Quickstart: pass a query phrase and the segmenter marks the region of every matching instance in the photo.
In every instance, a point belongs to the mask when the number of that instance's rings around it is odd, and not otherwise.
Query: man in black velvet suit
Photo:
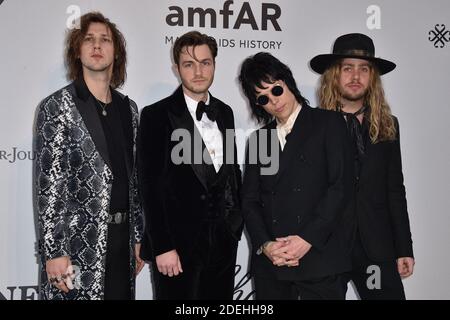
[[[155,299],[233,299],[235,266],[238,242],[242,232],[243,220],[241,216],[239,195],[241,180],[240,170],[238,165],[234,137],[234,121],[232,109],[208,92],[214,77],[217,43],[213,38],[195,31],[184,34],[176,41],[173,48],[174,63],[182,84],[172,95],[142,110],[138,144],[138,170],[146,221],[141,257],[145,260],[152,260]]]
[[[345,216],[343,208],[351,191],[351,161],[345,123],[338,113],[311,108],[298,89],[290,69],[270,54],[262,52],[246,59],[242,65],[239,79],[254,115],[266,125],[250,138],[248,148],[242,195],[245,224],[251,238],[252,248],[251,270],[255,280],[256,299],[344,299],[345,295],[340,274],[350,269],[350,262],[348,236],[352,232],[346,228],[352,217]],[[261,155],[261,148],[267,149],[273,162],[278,161],[278,170],[273,174],[264,174],[267,165]],[[264,141],[265,132],[270,139],[271,143]]]

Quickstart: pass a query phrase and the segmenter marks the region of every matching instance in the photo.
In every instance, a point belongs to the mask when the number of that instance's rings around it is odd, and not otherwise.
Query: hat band
[[[355,56],[368,57],[374,57],[374,54],[368,51],[364,50],[346,50],[342,51],[336,52],[336,54],[343,55]]]

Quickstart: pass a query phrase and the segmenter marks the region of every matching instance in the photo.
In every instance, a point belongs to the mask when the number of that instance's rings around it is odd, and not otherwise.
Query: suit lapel
[[[233,119],[229,119],[225,113],[225,109],[222,104],[219,100],[215,98],[210,94],[210,104],[215,104],[215,106],[218,110],[216,121],[218,128],[222,135],[222,143],[223,157],[222,161],[223,170],[228,169],[230,164],[227,160],[228,151],[233,150],[234,156],[231,164],[237,163],[237,157],[235,145],[234,135],[229,137],[228,137],[226,133],[227,129],[234,130],[234,123]],[[233,146],[233,148],[227,151],[227,145]],[[232,139],[232,141],[228,141],[228,138]]]
[[[310,136],[310,132],[312,128],[311,107],[305,104],[298,115],[291,132],[288,137],[283,151],[280,155],[280,165],[277,177],[277,183],[289,165],[289,164],[298,154],[304,144]]]
[[[267,130],[267,134],[264,138],[267,140],[263,142],[263,137],[259,136],[258,141],[258,146],[262,143],[266,142],[267,157],[270,157],[271,160],[274,155],[278,155],[278,159],[275,160],[278,161],[278,170],[276,174],[264,175],[264,180],[267,182],[268,188],[272,189],[272,188],[277,180],[277,177],[279,173],[280,168],[280,164],[281,154],[282,153],[281,148],[277,134],[276,127],[276,121],[274,120],[266,126],[266,128],[260,130]],[[265,164],[264,167],[268,167],[273,165],[273,159],[269,164]],[[278,149],[278,153],[271,149],[274,147]],[[272,140],[278,142],[272,146]],[[260,151],[258,147],[258,158],[260,157]]]
[[[133,152],[132,141],[133,137],[132,118],[132,112],[129,99],[127,96],[123,97],[113,90],[111,90],[113,97],[114,101],[117,101],[117,107],[119,111],[121,123],[121,129],[123,134],[120,137],[122,148],[125,152],[124,153],[128,179],[132,176],[133,165]]]
[[[362,183],[365,179],[365,170],[369,165],[370,159],[373,158],[369,155],[375,150],[373,150],[375,146],[371,141],[369,136],[368,127],[364,127],[363,130],[363,137],[365,145],[365,154],[362,158],[360,164],[359,173],[360,183]],[[363,125],[367,126],[369,125],[366,119],[364,117],[363,124]]]
[[[75,103],[77,108],[80,113],[96,147],[97,150],[107,165],[112,169],[105,137],[103,130],[96,108],[97,108],[96,103],[92,95],[89,91],[83,79],[79,79],[74,82],[76,93],[74,97]]]
[[[174,130],[179,129],[184,129],[188,131],[190,135],[191,139],[191,154],[190,165],[195,174],[204,187],[207,190],[207,184],[203,161],[199,163],[194,163],[194,152],[197,152],[195,142],[201,141],[202,151],[206,148],[202,139],[200,133],[195,125],[187,107],[181,85],[174,93],[172,96],[172,101],[170,102],[168,107],[169,109],[168,115]],[[201,153],[202,157],[203,157],[203,152]]]
[[[220,101],[219,101],[211,95],[210,96],[210,104],[215,104],[215,107],[219,109],[217,114],[216,121],[218,128],[222,135],[223,160],[223,164],[225,164],[227,139],[226,133],[226,129],[228,128],[232,129],[233,127],[233,123],[229,123],[229,119],[227,119],[225,113],[224,115],[224,110],[221,105]]]

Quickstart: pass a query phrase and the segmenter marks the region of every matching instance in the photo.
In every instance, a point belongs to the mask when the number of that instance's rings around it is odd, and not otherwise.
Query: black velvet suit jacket
[[[172,150],[180,141],[171,141],[172,132],[176,129],[186,129],[192,137],[199,134],[187,107],[181,85],[172,95],[150,106],[145,107],[142,112],[138,140],[138,176],[145,215],[145,231],[141,253],[142,259],[151,260],[158,255],[176,249],[182,259],[189,257],[203,221],[207,215],[211,195],[203,174],[205,168],[205,164],[174,164],[171,158]],[[226,170],[227,179],[226,186],[223,191],[225,199],[225,221],[231,236],[239,240],[242,232],[243,222],[240,207],[240,196],[241,174],[237,162],[236,147],[234,139],[234,131],[232,136],[227,136],[224,130],[229,129],[234,130],[234,123],[233,113],[230,107],[214,97],[210,96],[210,103],[215,105],[218,109],[217,123],[223,137],[224,145],[224,162],[222,170]],[[234,147],[234,157],[226,163],[225,151],[227,142]],[[202,140],[203,151],[205,146]]]
[[[358,186],[356,192],[355,202],[359,233],[364,247],[370,259],[377,261],[391,261],[400,257],[413,257],[412,243],[402,169],[399,133],[394,141],[388,141],[372,144],[367,136],[366,145],[366,154],[363,158]],[[398,120],[394,119],[398,133],[399,131]]]
[[[261,163],[249,164],[250,143],[248,148],[242,195],[245,224],[251,238],[252,252],[251,270],[254,275],[282,280],[298,280],[313,279],[346,271],[351,268],[350,259],[351,237],[354,226],[352,212],[344,210],[347,202],[353,190],[352,183],[353,178],[350,148],[345,121],[340,115],[334,112],[317,109],[304,105],[301,110],[289,135],[283,152],[280,151],[280,163],[278,173],[274,175],[260,175]],[[301,260],[298,267],[291,268],[274,266],[264,254],[256,255],[256,250],[266,241],[288,235],[298,235],[313,245],[311,249]],[[268,135],[276,135],[276,123],[274,121],[255,133],[259,140],[263,129],[273,129]]]

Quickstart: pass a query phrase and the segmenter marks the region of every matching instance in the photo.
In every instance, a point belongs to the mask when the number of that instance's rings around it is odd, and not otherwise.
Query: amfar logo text
[[[261,18],[260,25],[256,20],[253,10],[249,2],[243,2],[241,8],[237,10],[230,10],[234,2],[230,0],[223,3],[223,8],[218,11],[211,8],[188,7],[186,13],[180,6],[169,6],[170,13],[166,17],[166,23],[170,26],[185,26],[185,13],[187,16],[187,26],[192,27],[199,27],[204,28],[206,25],[206,16],[209,16],[210,23],[209,28],[217,28],[218,14],[222,16],[221,20],[223,29],[230,29],[230,17],[234,15],[235,12],[238,12],[236,20],[232,24],[232,29],[240,29],[241,25],[250,25],[253,30],[268,30],[269,22],[276,31],[282,31],[278,21],[281,15],[281,9],[276,3],[261,3]],[[198,23],[196,26],[194,21],[197,16],[198,18]]]

